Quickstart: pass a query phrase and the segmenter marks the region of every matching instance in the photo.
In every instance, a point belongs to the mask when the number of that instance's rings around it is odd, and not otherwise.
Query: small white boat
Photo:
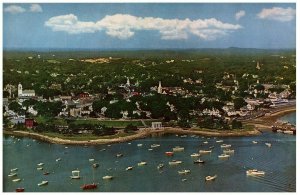
[[[159,164],[157,167],[157,169],[162,169],[164,166],[164,164]]]
[[[37,164],[37,166],[43,166],[44,164],[45,163],[41,163]]]
[[[61,161],[61,158],[58,158],[57,157],[56,162]]]
[[[48,181],[43,181],[37,185],[40,186],[47,185],[48,183]]]
[[[152,143],[151,148],[155,148],[161,146],[158,144],[153,144]]]
[[[213,151],[211,150],[199,150],[200,155],[201,154],[205,154],[210,153]]]
[[[131,145],[130,141],[128,144],[129,145]]]
[[[232,146],[229,144],[223,144],[219,147],[224,148],[230,148]]]
[[[10,177],[17,176],[17,173],[11,173],[7,176]]]
[[[217,157],[219,158],[229,158],[231,156],[227,154],[222,154]]]
[[[194,164],[197,164],[204,163],[206,162],[200,159],[199,159],[195,161],[194,160]]]
[[[43,170],[43,167],[37,167],[37,170]]]
[[[80,179],[80,171],[78,170],[73,170],[72,172],[72,176],[69,177],[72,179]]]
[[[198,153],[194,153],[189,156],[193,157],[199,157],[201,155]]]
[[[99,151],[106,151],[106,149],[104,148]]]
[[[271,147],[271,143],[265,143],[266,146]]]
[[[204,142],[202,143],[204,144],[208,144],[208,142],[206,141]]]
[[[187,181],[186,177],[185,179],[182,179],[182,183],[183,182]]]
[[[89,162],[94,162],[96,160],[94,159],[89,159]]]
[[[154,148],[149,148],[148,151],[152,151],[153,149]]]
[[[250,169],[252,170],[247,170],[246,173],[248,176],[261,176],[265,175],[265,172],[263,171],[259,171],[256,169]]]
[[[65,145],[65,149],[68,149],[67,145],[66,147]]]
[[[234,152],[234,150],[232,149],[227,149],[223,150],[223,153],[226,154],[233,154]]]
[[[253,144],[257,144],[259,142],[255,141],[252,141]]]
[[[182,161],[174,160],[173,160],[169,162],[169,165],[177,165],[182,163]]]
[[[185,170],[187,169],[178,171],[179,174],[187,174],[191,172],[190,170]]]
[[[143,166],[147,164],[147,162],[143,161],[141,162],[140,163],[139,161],[138,166]]]
[[[14,182],[18,182],[22,180],[19,178],[11,180]]]
[[[118,153],[116,156],[117,158],[118,156],[118,158],[123,156],[123,154],[122,153]]]
[[[217,140],[216,143],[223,143],[223,140]]]
[[[179,152],[184,151],[184,147],[177,146],[173,148],[173,152]]]
[[[182,138],[186,138],[188,136],[186,135],[181,135],[180,137]]]
[[[134,167],[130,166],[126,168],[126,171],[132,170],[133,168]]]
[[[15,168],[10,170],[12,172],[14,172],[18,170],[18,168]]]
[[[138,147],[142,147],[144,145],[142,144],[137,144]]]
[[[284,134],[289,134],[293,135],[294,132],[289,130],[283,131]]]
[[[109,180],[113,179],[113,176],[110,176],[108,175],[101,178],[104,180]]]
[[[215,176],[207,176],[205,177],[205,181],[211,181],[216,179],[217,177],[217,175],[213,175]]]

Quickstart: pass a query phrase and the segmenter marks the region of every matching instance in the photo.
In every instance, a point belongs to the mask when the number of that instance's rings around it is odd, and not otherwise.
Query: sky
[[[137,3],[96,3],[78,3],[74,4],[62,3],[40,4],[18,3],[12,4],[4,3],[3,8],[3,45],[4,49],[57,48],[90,49],[126,49],[139,48],[143,49],[192,48],[226,48],[230,47],[279,49],[284,48],[296,48],[296,3],[290,3]]]

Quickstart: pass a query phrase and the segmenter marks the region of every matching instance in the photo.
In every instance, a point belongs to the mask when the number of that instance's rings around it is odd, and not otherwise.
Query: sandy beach
[[[225,137],[244,136],[252,136],[261,134],[260,130],[271,130],[271,126],[275,123],[278,118],[286,114],[291,112],[295,112],[296,108],[295,105],[289,105],[289,106],[278,108],[272,111],[268,114],[262,117],[245,121],[243,121],[243,125],[255,125],[254,129],[245,131],[241,130],[228,130],[224,131],[218,130],[205,130],[194,128],[187,129],[167,127],[163,129],[158,130],[154,130],[149,128],[141,129],[135,134],[124,137],[113,138],[109,139],[98,139],[81,141],[77,140],[62,139],[62,138],[48,136],[37,133],[25,131],[18,131],[4,130],[3,133],[7,135],[11,135],[25,137],[29,137],[52,143],[58,144],[81,145],[90,145],[111,144],[116,143],[127,142],[133,140],[145,138],[151,136],[156,136],[166,134],[191,134],[205,136]]]

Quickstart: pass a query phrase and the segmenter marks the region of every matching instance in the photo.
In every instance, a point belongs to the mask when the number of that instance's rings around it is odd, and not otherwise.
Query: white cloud
[[[42,7],[38,4],[31,4],[30,8],[30,12],[43,12]]]
[[[244,10],[241,10],[235,14],[235,19],[238,20],[247,14],[246,13]]]
[[[23,7],[15,5],[9,5],[11,6],[7,6],[4,10],[4,12],[9,12],[7,13],[15,14],[22,13],[26,11]]]
[[[276,7],[274,7],[270,9],[264,9],[259,13],[256,15],[261,19],[263,19],[274,20],[282,22],[286,22],[290,21],[294,19],[296,14],[296,10],[290,7],[286,8]]]
[[[242,28],[242,26],[222,22],[214,18],[193,20],[187,19],[182,20],[178,19],[166,19],[150,17],[138,17],[130,15],[122,14],[108,15],[96,22],[85,22],[79,21],[75,15],[71,14],[67,15],[57,16],[51,18],[44,23],[54,31],[63,31],[70,34],[85,33],[92,33],[98,31],[105,31],[107,35],[121,39],[127,39],[135,35],[135,31],[157,31],[161,34],[161,39],[168,40],[174,40],[187,39],[191,34],[205,40],[212,40],[226,35],[229,33]]]

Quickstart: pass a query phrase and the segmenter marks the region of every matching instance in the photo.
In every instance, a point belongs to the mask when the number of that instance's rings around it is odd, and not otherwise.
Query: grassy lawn
[[[79,119],[75,121],[74,120],[74,124],[97,124],[104,125],[109,127],[124,128],[128,125],[131,124],[135,126],[144,126],[142,122],[140,120],[132,121],[126,121],[108,120],[85,120]],[[151,126],[151,122],[155,121],[156,120],[146,121],[144,122],[149,126]]]
[[[136,133],[121,133],[113,135],[103,136],[96,136],[92,134],[88,134],[72,135],[64,135],[57,133],[49,132],[45,132],[40,134],[51,137],[57,137],[63,139],[73,140],[80,141],[84,141],[100,139],[110,139],[114,138],[123,137],[135,134]]]
[[[192,130],[199,131],[214,132],[223,132],[230,131],[234,132],[241,131],[250,131],[254,130],[254,125],[245,125],[244,124],[243,129],[234,129],[226,130],[218,129],[220,130],[216,129],[212,129],[202,128],[198,128],[198,127],[194,129],[193,127]]]

